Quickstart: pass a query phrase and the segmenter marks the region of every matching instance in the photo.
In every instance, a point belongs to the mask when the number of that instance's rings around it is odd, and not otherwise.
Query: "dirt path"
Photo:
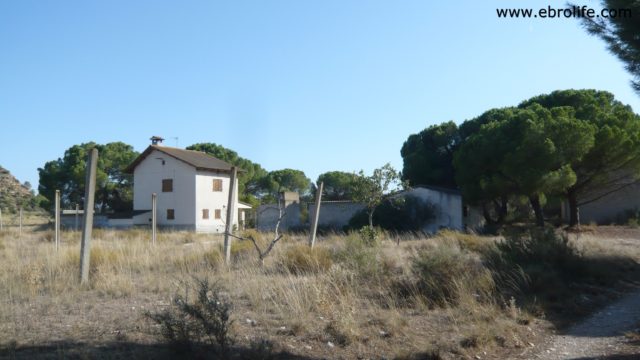
[[[640,346],[631,344],[625,336],[625,332],[636,330],[640,325],[640,290],[637,290],[603,309],[584,321],[573,326],[563,333],[550,337],[548,341],[538,346],[537,353],[530,353],[526,358],[555,360],[560,359],[627,359],[640,358]]]

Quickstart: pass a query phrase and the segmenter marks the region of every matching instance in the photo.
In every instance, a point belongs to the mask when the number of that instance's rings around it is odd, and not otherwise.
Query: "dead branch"
[[[279,214],[277,222],[276,222],[274,239],[269,243],[265,250],[262,250],[254,236],[243,237],[239,236],[229,233],[228,235],[239,240],[252,242],[257,253],[258,253],[258,257],[262,264],[264,260],[273,249],[276,243],[281,240],[284,235],[279,233],[279,228],[283,218],[286,216],[286,212],[283,208],[279,199],[278,204],[278,208]]]

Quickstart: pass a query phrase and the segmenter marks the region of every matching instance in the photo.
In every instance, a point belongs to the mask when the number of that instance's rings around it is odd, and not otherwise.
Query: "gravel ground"
[[[586,320],[571,327],[562,333],[551,337],[544,343],[536,347],[540,349],[537,354],[532,354],[527,358],[538,359],[547,359],[551,360],[564,359],[640,359],[640,346],[631,344],[624,334],[630,331],[637,331],[640,324],[640,290],[627,295],[619,300],[596,313]]]

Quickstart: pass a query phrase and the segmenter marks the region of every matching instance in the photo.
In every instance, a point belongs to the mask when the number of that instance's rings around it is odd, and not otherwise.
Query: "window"
[[[209,219],[209,209],[203,209],[202,212],[202,218],[205,219]]]
[[[222,180],[220,179],[213,179],[213,191],[216,192],[221,192],[222,190]]]
[[[175,218],[175,214],[174,209],[167,209],[167,220],[174,220]]]
[[[221,211],[220,209],[216,209],[215,212],[215,219],[221,219]]]
[[[172,192],[173,190],[173,179],[163,179],[162,182],[162,192]]]

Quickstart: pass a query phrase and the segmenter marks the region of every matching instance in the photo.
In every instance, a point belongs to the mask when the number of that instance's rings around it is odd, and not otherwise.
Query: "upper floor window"
[[[173,179],[163,179],[162,182],[162,192],[172,192],[173,190]]]
[[[220,179],[213,179],[213,191],[216,192],[221,192],[222,190],[222,180]]]

